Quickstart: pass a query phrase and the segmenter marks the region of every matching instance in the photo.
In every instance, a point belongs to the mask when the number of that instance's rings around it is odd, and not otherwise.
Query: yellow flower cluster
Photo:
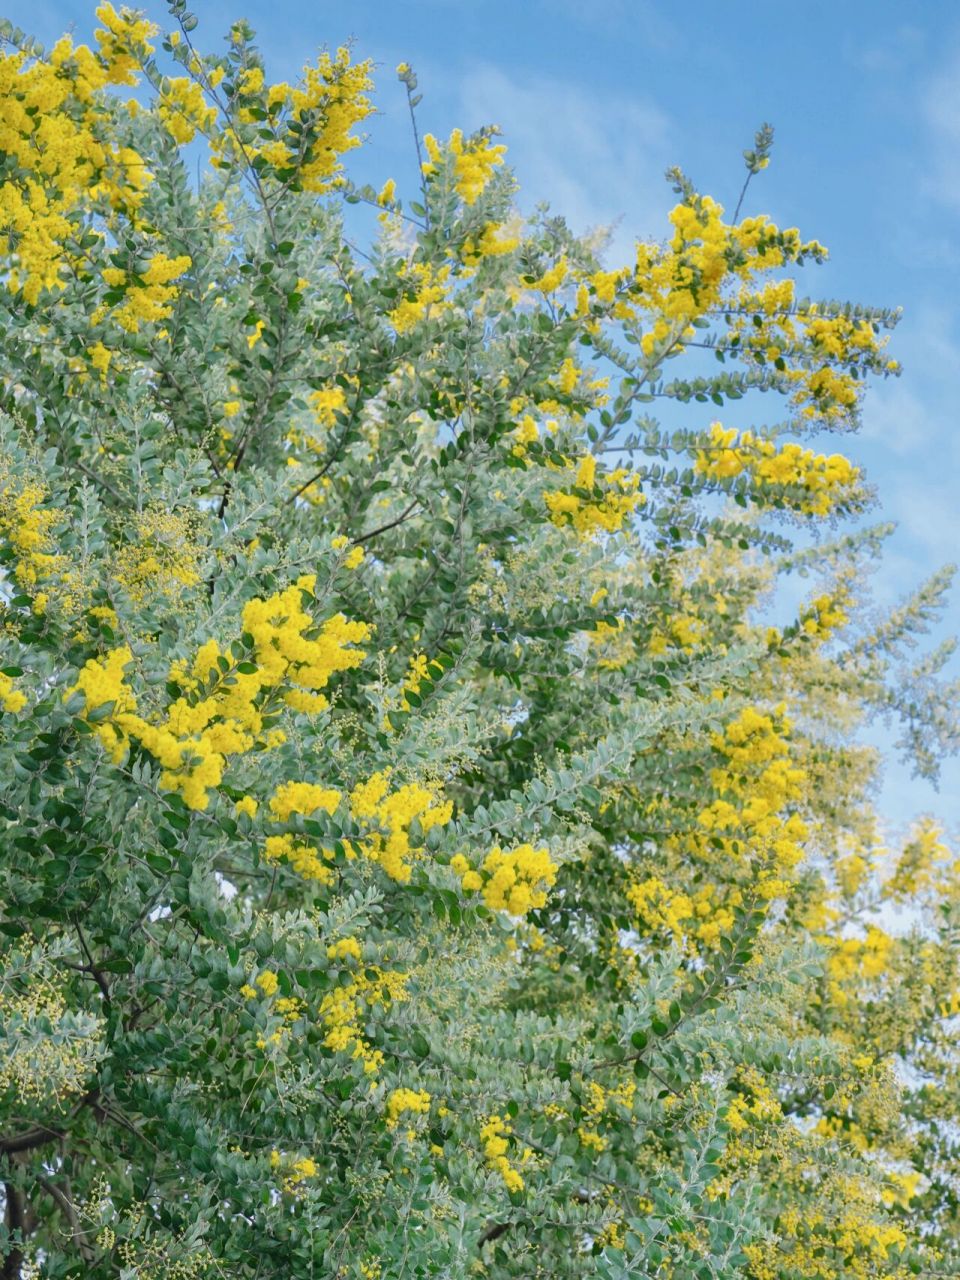
[[[44,506],[49,496],[44,486],[7,473],[0,459],[0,540],[10,546],[14,559],[14,577],[19,587],[34,596],[35,609],[38,601],[37,588],[47,578],[62,568],[64,558],[56,553],[52,532],[62,518],[60,510]]]
[[[843,895],[853,899],[866,880],[871,868],[871,860],[869,851],[865,850],[860,841],[855,840],[851,851],[836,858],[834,866],[838,885]]]
[[[688,335],[692,321],[721,305],[724,287],[730,280],[744,281],[806,255],[823,256],[825,250],[815,242],[803,243],[795,228],[782,231],[764,215],[746,218],[736,225],[723,223],[723,208],[709,197],[700,197],[691,202],[678,205],[668,215],[674,232],[668,245],[638,242],[631,298],[642,309],[656,316],[653,328],[642,338],[642,350],[647,357],[659,350],[667,350]]]
[[[624,669],[635,655],[635,644],[623,618],[618,618],[614,625],[601,620],[597,622],[594,630],[587,633],[589,644],[597,650],[596,664],[598,668],[612,671]]]
[[[285,1159],[278,1150],[274,1149],[270,1156],[270,1166],[272,1170],[277,1171],[285,1168],[282,1186],[287,1193],[295,1194],[301,1191],[304,1182],[318,1174],[319,1168],[316,1162],[310,1157],[301,1157],[295,1160]]]
[[[183,276],[193,264],[188,254],[171,258],[159,251],[151,257],[144,271],[138,275],[132,275],[120,267],[104,267],[103,278],[112,290],[123,290],[125,299],[112,311],[112,318],[127,332],[137,333],[141,324],[155,323],[169,317],[172,311],[172,304],[179,292],[178,286],[172,282]],[[105,306],[94,313],[94,321],[98,322],[107,311]]]
[[[553,523],[559,527],[570,526],[584,539],[592,538],[601,531],[611,533],[620,530],[628,516],[647,500],[640,490],[640,480],[637,474],[621,467],[603,475],[599,479],[600,497],[596,492],[598,485],[595,456],[588,454],[581,459],[576,472],[573,491],[557,490],[544,492],[543,497]]]
[[[456,128],[452,132],[445,148],[452,161],[454,187],[466,205],[473,205],[482,194],[492,177],[494,169],[503,163],[506,147],[501,144],[493,144],[489,136],[482,134],[464,140],[462,130]],[[422,164],[423,175],[429,179],[437,174],[443,162],[443,147],[432,134],[426,134],[423,141],[430,159]]]
[[[516,442],[512,448],[513,456],[524,457],[527,453],[527,446],[539,439],[539,426],[531,414],[524,414],[511,434],[511,438]]]
[[[595,1081],[588,1081],[585,1085],[582,1105],[583,1121],[577,1131],[581,1144],[599,1154],[607,1148],[607,1141],[597,1130],[605,1109],[606,1093],[602,1086]]]
[[[885,1176],[888,1185],[881,1191],[881,1199],[888,1208],[895,1205],[906,1208],[917,1193],[921,1175],[917,1173],[906,1174],[893,1170],[888,1170]]]
[[[323,859],[333,860],[335,851],[325,848],[321,849],[319,854],[314,848],[302,842],[298,842],[291,833],[266,837],[264,855],[268,862],[276,862],[283,860],[304,880],[315,881],[327,885],[332,884],[334,877],[333,870]]]
[[[487,223],[480,232],[468,236],[461,248],[461,259],[467,267],[473,267],[484,258],[502,256],[512,252],[520,245],[520,237],[512,235],[502,235],[503,229],[502,225],[497,223]]]
[[[843,607],[849,602],[845,591],[837,595],[821,594],[805,605],[801,613],[801,627],[806,635],[821,640],[827,640],[833,632],[845,626],[849,619]]]
[[[59,286],[62,267],[68,265],[64,246],[80,213],[103,196],[112,207],[135,212],[149,178],[140,158],[130,147],[116,149],[100,140],[100,124],[106,109],[96,96],[108,83],[129,83],[134,51],[147,49],[146,37],[154,31],[150,23],[118,16],[108,4],[97,11],[109,30],[97,33],[102,46],[101,56],[63,36],[47,57],[29,58],[25,52],[0,53],[0,146],[12,167],[0,185],[0,219],[6,243],[0,259],[7,271],[6,287],[34,306],[43,290]]]
[[[147,596],[177,600],[184,588],[198,585],[201,580],[198,565],[200,549],[197,544],[198,519],[194,512],[167,508],[158,505],[149,507],[134,518],[133,540],[119,551],[113,569],[113,575],[134,601],[140,602]]]
[[[104,29],[98,29],[95,33],[101,59],[104,65],[108,82],[117,85],[135,85],[138,81],[137,75],[142,59],[154,52],[154,47],[148,42],[159,31],[157,26],[125,7],[118,14],[111,4],[105,2],[96,9],[96,16],[104,25]]]
[[[883,975],[889,968],[894,941],[887,933],[875,925],[869,925],[864,938],[823,938],[830,951],[827,967],[834,1003],[841,1006],[848,1004],[849,997],[842,987],[843,983],[854,981],[875,979]]]
[[[719,797],[698,815],[698,824],[710,834],[728,831],[744,836],[750,853],[761,855],[766,864],[758,873],[755,886],[761,896],[774,897],[785,891],[785,882],[776,876],[791,871],[802,858],[802,844],[809,830],[798,814],[785,812],[803,797],[807,773],[792,763],[788,735],[791,727],[781,706],[771,716],[749,706],[720,733],[712,736],[712,746],[726,758],[724,766],[711,770],[711,782]]]
[[[234,809],[237,814],[244,814],[253,819],[257,814],[259,807],[258,801],[253,797],[249,795],[245,795],[235,802]]]
[[[622,268],[608,271],[600,270],[588,276],[586,282],[587,290],[600,302],[607,305],[614,303],[618,288],[629,280],[629,271]]]
[[[322,193],[330,189],[331,181],[342,168],[338,156],[360,145],[360,140],[349,131],[372,113],[373,107],[365,92],[372,87],[371,63],[366,61],[353,65],[347,48],[340,47],[332,59],[328,53],[321,54],[316,66],[304,68],[302,86],[291,93],[290,104],[294,119],[302,119],[305,113],[319,136],[299,162],[300,183],[305,191]],[[299,156],[300,140],[294,134],[289,139],[292,154]]]
[[[409,881],[412,869],[409,859],[413,853],[410,840],[410,827],[416,819],[424,835],[435,826],[446,825],[452,816],[452,802],[439,802],[435,791],[414,783],[406,785],[389,794],[389,773],[377,772],[350,793],[351,814],[365,827],[367,834],[361,847],[366,857],[378,863],[391,878],[401,883]]]
[[[7,713],[16,714],[27,704],[27,698],[21,691],[14,688],[13,679],[0,671],[0,702]]]
[[[710,447],[697,452],[696,471],[714,478],[731,478],[746,473],[760,485],[786,486],[804,489],[805,494],[796,505],[796,509],[806,514],[828,515],[842,503],[849,503],[856,498],[860,471],[843,456],[818,454],[793,442],[788,443],[778,450],[774,443],[749,431],[738,433],[735,428],[723,428],[720,423],[712,423],[710,430]]]
[[[599,1132],[604,1116],[609,1109],[617,1107],[622,1108],[629,1113],[632,1109],[637,1085],[632,1081],[627,1081],[615,1088],[607,1089],[594,1080],[584,1082],[581,1104],[581,1122],[577,1131],[581,1144],[599,1154],[607,1148],[608,1142]]]
[[[627,891],[627,898],[633,906],[639,920],[650,930],[665,930],[676,938],[684,935],[683,922],[693,915],[692,902],[687,894],[673,891],[658,877],[650,877],[631,886]]]
[[[401,1087],[392,1091],[386,1099],[387,1127],[392,1129],[397,1126],[400,1116],[405,1113],[428,1114],[430,1109],[431,1095],[425,1090],[416,1091],[405,1087]]]
[[[518,1170],[512,1166],[507,1155],[512,1127],[498,1115],[494,1114],[489,1117],[480,1129],[480,1137],[486,1162],[491,1169],[498,1173],[510,1192],[521,1192],[524,1188],[524,1181]]]
[[[83,693],[86,716],[104,706],[111,708],[109,718],[97,724],[97,732],[116,763],[121,759],[127,744],[125,729],[117,727],[129,719],[139,721],[135,714],[137,706],[135,695],[125,684],[125,668],[133,662],[133,656],[129,647],[125,645],[111,651],[102,659],[89,659],[79,673],[77,682],[65,692],[64,701],[76,693]]]
[[[403,694],[400,705],[404,711],[411,711],[411,705],[406,696],[409,692],[417,696],[422,682],[428,675],[429,660],[425,654],[421,652],[411,656],[403,687]]]
[[[283,1018],[283,1023],[266,1038],[261,1037],[255,1042],[258,1048],[265,1049],[270,1045],[281,1045],[292,1027],[304,1014],[306,1010],[305,1002],[298,997],[287,996],[274,1000],[280,984],[278,975],[272,970],[267,969],[262,971],[254,980],[255,985],[243,984],[238,993],[246,1000],[256,999],[261,995],[272,1002],[271,1012]]]
[[[504,910],[515,916],[521,916],[546,904],[547,890],[555,884],[558,870],[546,848],[534,849],[528,842],[506,852],[497,845],[488,853],[482,865],[482,874],[472,869],[466,858],[460,853],[451,859],[451,867],[461,880],[462,887],[467,891],[482,891],[485,904],[492,910]]]
[[[565,281],[568,275],[569,267],[567,258],[563,254],[554,265],[546,270],[543,275],[532,282],[530,288],[545,295],[555,292]]]
[[[336,413],[344,408],[346,403],[346,396],[342,387],[332,386],[311,391],[307,398],[318,424],[326,428],[336,426]]]
[[[270,970],[264,970],[257,977],[256,982],[266,996],[271,998],[276,992],[279,985],[277,974]]]
[[[98,340],[95,344],[87,349],[91,364],[100,376],[101,385],[105,385],[110,364],[114,353],[106,347],[102,341]]]
[[[281,822],[287,822],[292,814],[308,815],[322,808],[332,816],[339,804],[340,794],[337,790],[323,788],[315,784],[300,782],[285,782],[278,787],[270,801],[269,808],[275,819]]]
[[[902,898],[911,897],[937,885],[949,864],[950,850],[943,840],[943,830],[928,819],[920,822],[901,852],[889,884],[890,894]]]
[[[326,699],[320,693],[334,673],[356,667],[364,658],[363,651],[346,647],[368,635],[366,624],[349,622],[340,614],[326,621],[313,640],[305,633],[314,628],[313,618],[303,609],[302,594],[312,592],[315,580],[308,575],[288,589],[269,598],[249,600],[242,613],[243,630],[253,638],[256,671],[234,671],[214,639],[199,649],[188,674],[181,663],[171,674],[179,678],[188,692],[171,702],[159,723],[151,723],[136,714],[136,698],[124,683],[124,669],[133,659],[127,646],[112,651],[103,659],[89,659],[66,697],[82,691],[87,715],[108,703],[112,705],[108,716],[97,723],[97,731],[116,762],[121,759],[131,738],[139,742],[162,765],[161,786],[179,792],[190,809],[206,809],[210,790],[220,786],[228,756],[253,750],[263,727],[264,704],[275,692],[297,710],[314,713],[327,707]],[[306,792],[282,790],[275,816],[289,803],[305,802]],[[201,682],[211,683],[205,697],[193,698]],[[295,789],[307,784],[287,784]]]
[[[735,922],[732,908],[742,903],[741,890],[733,889],[722,902],[717,887],[707,882],[692,895],[670,889],[661,878],[653,876],[632,885],[625,895],[636,911],[637,926],[646,934],[666,933],[673,940],[694,951],[698,945],[715,950],[724,936],[729,936]]]
[[[562,394],[570,394],[575,388],[581,376],[582,371],[571,358],[566,358],[562,363],[557,375],[557,387]]]
[[[341,959],[351,958],[359,962],[362,957],[362,948],[358,939],[351,936],[340,939],[327,947],[327,958],[332,959]]]
[[[688,613],[676,613],[668,619],[666,632],[657,626],[651,632],[647,647],[648,654],[657,655],[664,654],[672,644],[678,645],[683,649],[690,652],[703,642],[706,631],[706,625],[704,620]]]
[[[806,331],[813,345],[841,363],[848,363],[864,353],[872,353],[877,349],[878,341],[872,325],[869,321],[855,320],[845,315],[829,316],[820,315],[815,304],[810,304],[803,314]]]
[[[845,1176],[836,1191],[844,1210],[838,1214],[832,1199],[821,1205],[813,1204],[805,1211],[790,1208],[778,1215],[778,1238],[745,1246],[753,1280],[778,1280],[783,1274],[783,1257],[787,1251],[793,1274],[825,1280],[877,1280],[878,1276],[908,1275],[910,1270],[895,1255],[908,1244],[906,1231],[879,1213],[881,1202],[872,1182]]]
[[[233,128],[221,131],[213,140],[213,151],[221,168],[230,168],[236,161],[247,165],[259,159],[283,182],[291,181],[302,190],[320,195],[336,187],[343,167],[340,157],[362,142],[350,130],[374,111],[366,92],[372,87],[370,60],[352,64],[348,48],[340,47],[334,56],[322,52],[315,66],[305,66],[297,87],[281,82],[265,88],[261,69],[249,67],[239,84]]]
[[[772,364],[796,387],[792,400],[807,418],[837,419],[848,415],[857,404],[861,384],[855,371],[897,373],[899,364],[882,357],[888,339],[879,336],[871,322],[842,314],[828,315],[815,303],[795,304],[793,280],[768,282],[761,291],[742,290],[728,319],[727,345],[748,363],[762,366]]]
[[[342,559],[343,567],[351,571],[357,568],[363,560],[365,553],[363,547],[356,544]],[[331,539],[331,548],[337,551],[343,551],[349,544],[349,538],[343,534]]]
[[[291,868],[304,879],[329,884],[333,882],[333,871],[328,864],[334,857],[333,849],[323,848],[319,852],[290,833],[269,836],[265,842],[264,855],[268,862],[286,861]],[[309,815],[322,808],[332,816],[339,804],[340,792],[304,782],[287,782],[279,786],[270,801],[269,810],[276,821],[285,822],[294,814]]]
[[[178,144],[185,145],[193,140],[197,132],[209,134],[217,119],[217,108],[207,103],[202,85],[197,81],[188,77],[164,78],[157,106],[159,118],[167,130]]]
[[[774,1091],[756,1068],[743,1068],[739,1073],[744,1091],[736,1094],[728,1106],[724,1117],[729,1128],[735,1134],[743,1133],[753,1124],[776,1123],[782,1119],[782,1107]]]
[[[295,686],[284,695],[284,701],[296,710],[312,714],[326,709],[328,700],[318,691],[325,688],[334,674],[358,667],[367,655],[363,650],[349,647],[366,641],[371,630],[368,624],[347,619],[339,613],[324,623],[314,639],[306,635],[314,626],[313,620],[303,606],[302,595],[312,595],[316,580],[314,575],[304,575],[283,592],[266,599],[254,599],[245,606],[243,613],[243,630],[253,636],[255,657],[263,683],[275,686],[285,683]]]
[[[400,1002],[408,998],[406,988],[408,975],[395,971],[387,971],[374,967],[351,974],[348,984],[338,986],[323,997],[319,1012],[326,1031],[323,1044],[333,1052],[349,1052],[354,1059],[361,1060],[365,1074],[373,1075],[380,1069],[384,1054],[371,1048],[363,1033],[364,1008]]]
[[[435,319],[450,306],[447,300],[447,281],[451,270],[448,264],[436,269],[431,263],[412,263],[408,268],[403,280],[405,295],[394,309],[387,312],[386,318],[398,334],[404,334],[426,319]]]
[[[794,394],[794,403],[804,407],[803,416],[810,418],[818,416],[826,418],[839,417],[849,413],[858,403],[858,382],[847,374],[825,366],[805,375],[801,370],[793,371],[790,377],[801,384]]]

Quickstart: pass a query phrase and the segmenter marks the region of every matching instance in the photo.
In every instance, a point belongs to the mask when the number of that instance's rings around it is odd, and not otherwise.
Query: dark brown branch
[[[389,522],[352,540],[353,545],[358,545],[369,540],[390,529],[397,526],[405,521],[417,506],[419,502],[419,498],[415,498],[400,516]]]
[[[65,1136],[63,1132],[43,1126],[39,1126],[23,1133],[6,1138],[0,1137],[0,1155],[12,1154],[33,1149],[53,1141],[61,1140]]]
[[[508,1222],[493,1223],[483,1232],[478,1241],[478,1249],[482,1249],[484,1245],[499,1238],[516,1224],[512,1221]]]
[[[67,1135],[66,1131],[39,1124],[32,1129],[6,1138],[0,1136],[0,1155],[14,1154],[41,1146],[53,1141],[63,1141]],[[97,1110],[97,1102],[100,1092],[100,1085],[94,1085],[89,1091],[77,1100],[68,1118],[73,1120],[85,1106],[90,1106]]]
[[[93,977],[101,991],[105,1004],[109,1010],[111,1003],[111,997],[109,988],[103,975],[95,964],[91,953],[79,924],[75,922],[75,926],[82,949],[87,960],[87,965],[83,967],[83,971],[88,973]]]
[[[323,478],[337,460],[341,452],[354,421],[356,414],[355,410],[345,430],[341,435],[333,451],[322,467],[306,481],[302,484],[286,499],[286,503],[294,502],[300,495],[318,481]]]
[[[104,489],[112,495],[119,503],[123,504],[125,500],[123,496],[117,488],[109,481],[89,467],[80,459],[74,459],[73,464],[77,466],[82,472],[98,486]]]
[[[6,1223],[9,1233],[19,1233],[21,1242],[24,1238],[24,1206],[21,1194],[14,1185],[7,1181],[4,1185],[6,1201]],[[0,1279],[5,1280],[18,1280],[24,1258],[23,1249],[16,1245],[11,1247],[4,1260]]]
[[[82,1260],[88,1262],[94,1260],[95,1252],[83,1237],[83,1233],[75,1207],[69,1197],[54,1183],[45,1178],[39,1178],[38,1183],[51,1197],[59,1207],[69,1226],[71,1237]]]

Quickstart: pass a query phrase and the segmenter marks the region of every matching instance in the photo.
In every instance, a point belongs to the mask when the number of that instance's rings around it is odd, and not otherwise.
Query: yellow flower
[[[352,958],[358,961],[362,958],[362,946],[355,937],[347,937],[339,940],[335,943],[328,946],[327,955],[329,959],[339,959]]]
[[[529,287],[546,295],[556,291],[565,281],[568,270],[568,263],[565,254],[538,279],[533,282]]]
[[[336,414],[346,406],[346,396],[344,391],[339,385],[312,391],[307,398],[317,422],[321,425],[328,428],[334,426],[337,420]]]
[[[264,994],[269,997],[275,994],[278,988],[278,977],[272,970],[264,970],[256,978],[256,985],[260,987]]]
[[[416,1114],[427,1114],[430,1108],[431,1096],[426,1090],[417,1091],[402,1087],[393,1090],[387,1097],[387,1128],[396,1128],[400,1116],[408,1112]]]
[[[87,349],[87,353],[90,357],[91,363],[100,375],[101,382],[105,384],[107,372],[114,354],[99,340],[95,345]]]
[[[7,713],[16,714],[27,704],[27,697],[20,691],[13,688],[13,679],[0,671],[0,702]]]

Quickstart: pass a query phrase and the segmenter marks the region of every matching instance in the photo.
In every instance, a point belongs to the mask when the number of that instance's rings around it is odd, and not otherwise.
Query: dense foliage
[[[413,123],[411,175],[376,191],[352,185],[343,164],[370,112],[371,67],[342,49],[307,66],[297,84],[269,84],[249,27],[235,24],[221,55],[194,48],[195,18],[174,0],[172,33],[103,4],[92,49],[65,37],[48,52],[7,26],[0,58],[0,325],[0,770],[0,1162],[3,1277],[607,1277],[810,1280],[958,1274],[960,865],[931,822],[888,849],[869,800],[878,760],[855,736],[868,716],[890,716],[923,776],[957,743],[956,691],[938,679],[949,648],[910,659],[916,636],[936,615],[949,575],[939,574],[886,616],[868,605],[868,569],[889,529],[857,521],[873,500],[861,469],[822,440],[855,431],[866,379],[900,372],[884,348],[897,313],[804,298],[795,282],[826,250],[760,215],[732,216],[674,172],[678,200],[662,239],[611,268],[557,216],[521,217],[497,132],[420,138],[416,75],[401,65]],[[746,156],[745,203],[771,149],[766,128]],[[369,204],[381,223],[363,251],[351,242]]]

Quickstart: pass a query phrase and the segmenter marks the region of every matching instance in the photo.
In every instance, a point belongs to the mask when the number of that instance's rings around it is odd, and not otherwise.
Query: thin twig
[[[413,500],[400,516],[389,522],[352,540],[354,546],[365,542],[386,531],[404,522],[419,504],[419,497],[415,497]]]

